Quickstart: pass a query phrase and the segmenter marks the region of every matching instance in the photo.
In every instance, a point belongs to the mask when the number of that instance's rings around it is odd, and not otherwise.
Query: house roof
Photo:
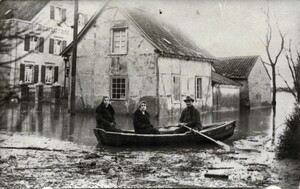
[[[198,46],[187,36],[177,28],[170,25],[157,20],[154,16],[142,10],[135,8],[130,8],[126,7],[125,10],[130,18],[142,32],[154,45],[160,52],[160,54],[168,56],[171,55],[175,55],[183,57],[206,58],[214,58],[211,54],[204,49]]]
[[[3,0],[1,1],[0,2],[0,19],[8,19],[12,18],[29,21],[33,19],[35,15],[37,15],[45,6],[50,0]]]
[[[219,84],[228,85],[241,86],[243,85],[239,83],[230,79],[219,74],[213,71],[212,72],[212,81]]]
[[[216,72],[226,77],[233,79],[244,79],[248,77],[253,67],[257,61],[260,56],[256,55],[254,56],[248,56],[230,57],[226,57],[218,58],[218,60],[213,63],[212,64]]]
[[[120,9],[132,22],[140,31],[145,38],[154,46],[159,54],[163,56],[168,56],[180,58],[191,59],[203,59],[214,60],[214,57],[208,52],[204,49],[198,46],[191,40],[185,35],[176,28],[173,27],[155,19],[154,16],[146,12],[136,8],[122,7],[118,6]],[[69,52],[73,44],[73,41],[70,45],[65,48],[61,54],[63,55],[68,52]],[[81,32],[78,36],[78,41],[80,39],[89,27],[88,25],[87,27],[83,28]],[[90,23],[91,23],[100,15],[99,12],[91,18]]]

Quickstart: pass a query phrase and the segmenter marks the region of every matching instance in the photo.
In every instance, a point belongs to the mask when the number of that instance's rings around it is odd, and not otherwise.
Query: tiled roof
[[[33,18],[41,9],[45,7],[45,5],[51,0],[4,0],[0,1],[0,19],[5,19],[12,18],[29,21],[33,19]]]
[[[248,77],[253,67],[257,61],[259,57],[260,56],[242,56],[240,57],[224,57],[220,58],[212,64],[216,72],[226,77],[233,79],[244,79]]]
[[[243,85],[239,83],[230,79],[219,74],[213,71],[212,72],[212,81],[219,84],[228,85],[242,86]]]
[[[161,23],[148,13],[136,8],[125,8],[118,6],[123,12],[133,23],[140,30],[142,34],[158,51],[161,55],[168,56],[174,56],[179,58],[194,59],[192,58],[201,59],[205,59],[214,60],[214,57],[208,52],[204,49],[198,46],[181,32],[173,27],[166,24]],[[70,51],[73,44],[72,42],[70,45],[65,48],[61,54],[63,55]],[[78,36],[78,41],[90,27],[86,26],[88,27],[83,28],[81,32]],[[98,12],[90,21],[91,24],[101,13]]]
[[[198,46],[187,36],[178,29],[172,26],[157,20],[154,15],[150,15],[150,14],[146,12],[136,8],[130,8],[126,7],[125,10],[130,18],[142,32],[153,44],[157,49],[161,51],[160,53],[167,56],[170,55],[176,55],[184,57],[207,58],[215,58],[211,54],[204,49]]]

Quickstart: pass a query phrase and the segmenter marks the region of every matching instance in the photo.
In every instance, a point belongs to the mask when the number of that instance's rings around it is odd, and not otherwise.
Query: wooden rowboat
[[[209,142],[209,140],[202,136],[198,134],[194,133],[185,133],[175,134],[171,133],[178,127],[173,126],[173,129],[167,129],[163,128],[159,129],[162,134],[137,134],[133,131],[113,132],[102,130],[104,129],[96,128],[94,129],[94,133],[99,143],[110,146],[140,146],[151,145],[156,146],[172,144],[173,145],[184,144],[200,144],[205,142]],[[200,132],[216,140],[224,140],[230,137],[234,134],[234,130],[236,125],[236,121],[235,120],[231,121],[219,123],[216,123],[204,126]]]

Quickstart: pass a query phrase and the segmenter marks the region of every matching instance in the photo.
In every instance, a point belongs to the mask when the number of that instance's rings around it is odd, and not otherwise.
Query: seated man
[[[133,119],[134,128],[136,133],[143,134],[159,134],[159,132],[157,129],[153,128],[153,126],[150,122],[150,116],[148,112],[146,110],[146,103],[145,101],[141,101],[139,104],[138,109],[134,112]]]
[[[191,97],[189,96],[188,95],[184,101],[185,102],[187,107],[184,109],[179,120],[179,124],[177,125],[181,126],[185,125],[194,129],[198,130],[202,130],[202,125],[200,121],[200,113],[193,105],[194,99]],[[184,127],[180,127],[180,128],[175,130],[175,133],[184,133],[190,130]]]

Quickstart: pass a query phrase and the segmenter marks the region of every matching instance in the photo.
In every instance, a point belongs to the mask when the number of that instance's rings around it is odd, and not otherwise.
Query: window
[[[127,82],[127,79],[123,77],[113,77],[111,80],[111,99],[119,99],[123,100],[126,99]]]
[[[112,32],[112,46],[111,50],[113,54],[126,54],[127,52],[127,32],[126,28],[122,29],[113,29]]]
[[[43,52],[44,43],[44,39],[43,37],[39,37],[35,36],[25,35],[25,37],[24,50],[27,51]]]
[[[66,46],[66,42],[65,40],[55,39],[50,38],[49,49],[49,53],[52,54],[59,55]]]
[[[180,76],[178,75],[172,75],[172,102],[180,102],[180,94],[181,96],[180,87]]]
[[[79,13],[78,16],[78,25],[83,26],[87,23],[88,19],[87,15],[83,14],[84,13]]]
[[[54,79],[54,71],[53,66],[46,66],[45,75],[45,83],[53,83]]]
[[[42,65],[41,74],[41,82],[47,84],[51,84],[58,81],[58,68],[59,68],[57,65],[56,67],[54,63],[46,63],[46,65]]]
[[[52,6],[50,6],[50,19],[55,20],[61,22],[66,20],[66,9],[64,9],[60,7]]]
[[[202,78],[197,78],[196,76],[196,96],[195,94],[196,98],[197,99],[202,99]]]
[[[26,65],[25,67],[24,82],[27,83],[32,83],[33,81],[33,65]]]
[[[26,63],[24,64],[20,64],[20,77],[19,79],[25,83],[37,83],[38,81],[39,71],[39,67],[40,66]]]

